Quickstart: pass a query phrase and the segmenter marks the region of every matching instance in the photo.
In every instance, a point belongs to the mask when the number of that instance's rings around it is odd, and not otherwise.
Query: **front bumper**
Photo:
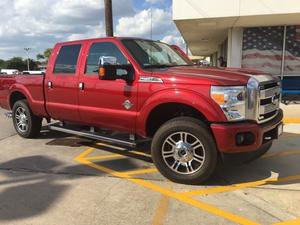
[[[283,116],[283,112],[280,108],[277,116],[271,120],[263,124],[258,124],[254,122],[227,123],[225,124],[211,124],[211,129],[215,138],[217,146],[220,152],[229,153],[249,152],[257,150],[262,145],[273,140],[278,138],[277,133],[278,127],[282,122]],[[237,142],[237,135],[243,133],[249,133],[253,135],[253,140],[250,144],[238,145]]]

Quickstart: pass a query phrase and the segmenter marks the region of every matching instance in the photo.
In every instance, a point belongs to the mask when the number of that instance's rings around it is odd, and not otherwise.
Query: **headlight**
[[[242,120],[246,118],[246,87],[244,86],[212,86],[211,89],[211,96],[214,101],[220,106],[228,120],[231,121]]]

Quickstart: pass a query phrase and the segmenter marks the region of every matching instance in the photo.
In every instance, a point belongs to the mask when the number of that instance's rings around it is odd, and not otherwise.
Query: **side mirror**
[[[99,79],[104,80],[113,80],[122,79],[126,81],[128,83],[132,83],[134,80],[134,69],[132,65],[131,64],[123,65],[108,65],[103,64],[105,65],[100,65],[98,71]]]

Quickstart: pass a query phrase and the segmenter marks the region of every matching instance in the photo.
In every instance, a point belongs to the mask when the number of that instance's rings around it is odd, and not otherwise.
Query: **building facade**
[[[273,0],[173,0],[173,20],[181,33],[193,55],[210,56],[212,65],[218,65],[221,57],[226,61],[227,65],[231,67],[253,68],[267,72],[273,75],[281,76],[300,77],[300,0],[287,0],[285,1]]]

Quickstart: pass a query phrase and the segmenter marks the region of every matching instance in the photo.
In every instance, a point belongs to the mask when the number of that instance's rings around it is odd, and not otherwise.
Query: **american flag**
[[[243,35],[243,42],[242,67],[247,68],[255,68],[263,71],[268,72],[274,75],[281,75],[282,53],[283,49],[284,27],[280,26],[275,27],[268,27],[246,28]],[[284,75],[300,75],[300,26],[287,26],[286,39],[285,57],[284,68]]]

